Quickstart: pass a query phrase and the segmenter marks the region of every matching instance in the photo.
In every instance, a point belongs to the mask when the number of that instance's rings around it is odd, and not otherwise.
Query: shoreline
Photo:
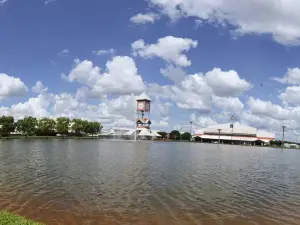
[[[111,140],[128,141],[128,140],[120,138],[117,139],[113,138],[107,138],[106,136],[102,137],[97,136],[91,137],[93,136],[83,136],[79,137],[75,136],[69,136],[65,137],[61,136],[22,136],[17,135],[17,136],[0,137],[0,141],[3,140]],[[295,148],[291,148],[279,146],[270,146],[250,145],[245,145],[227,144],[223,144],[204,142],[194,141],[190,141],[170,140],[148,140],[151,141],[155,142],[174,143],[181,143],[208,144],[217,145],[234,146],[253,147],[270,148],[281,149],[300,150],[300,149]],[[147,142],[147,140],[144,141]]]

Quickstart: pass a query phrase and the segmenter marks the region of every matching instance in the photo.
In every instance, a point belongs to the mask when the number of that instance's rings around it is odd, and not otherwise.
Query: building
[[[151,100],[144,91],[140,96],[136,98],[136,114],[135,129],[134,127],[130,128],[113,128],[108,132],[105,133],[105,136],[119,138],[130,139],[132,140],[136,138],[136,139],[149,140],[158,138],[162,137],[156,131],[152,131],[151,128],[150,112],[151,108]]]
[[[249,145],[253,144],[268,144],[271,140],[275,140],[275,134],[257,129],[249,126],[243,125],[239,123],[229,123],[227,124],[220,124],[208,126],[207,128],[196,130],[195,133],[194,138],[198,137],[204,142],[217,143],[221,143],[232,144],[230,143],[239,144],[245,144]]]
[[[136,123],[136,128],[143,128],[150,129],[151,124],[150,115],[151,103],[151,99],[147,96],[145,92],[144,91],[136,100],[137,105],[136,110],[137,114]]]

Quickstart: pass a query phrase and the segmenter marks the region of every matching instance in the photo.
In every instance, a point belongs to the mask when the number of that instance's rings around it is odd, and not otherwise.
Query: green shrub
[[[3,225],[43,225],[40,223],[38,223],[27,220],[19,216],[17,216],[13,214],[5,212],[0,212],[0,224]]]

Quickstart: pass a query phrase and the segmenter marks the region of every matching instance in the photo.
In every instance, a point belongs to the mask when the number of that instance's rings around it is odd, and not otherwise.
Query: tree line
[[[167,139],[168,138],[172,140],[177,140],[190,141],[191,139],[191,134],[188,132],[183,133],[181,134],[178,130],[174,130],[172,131],[168,134],[167,132],[159,132],[157,133],[161,135],[163,139]]]
[[[29,116],[19,120],[15,121],[14,117],[10,116],[2,116],[0,119],[0,132],[1,136],[7,137],[16,131],[26,136],[55,136],[58,134],[64,136],[72,135],[76,136],[93,135],[100,133],[103,127],[99,122],[76,119],[71,120],[66,117],[60,117],[56,119],[46,118],[37,119],[37,118]]]

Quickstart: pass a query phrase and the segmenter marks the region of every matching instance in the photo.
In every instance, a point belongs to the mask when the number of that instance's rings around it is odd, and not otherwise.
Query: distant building
[[[275,140],[275,135],[276,134],[260,130],[256,128],[240,124],[241,123],[229,123],[227,124],[220,124],[208,126],[207,128],[200,129],[195,131],[194,139],[196,137],[200,138],[204,142],[209,142],[214,143],[219,142],[219,138],[221,143],[226,143],[231,144],[229,143],[242,144],[253,144],[257,143],[266,144],[270,142],[271,140]]]

